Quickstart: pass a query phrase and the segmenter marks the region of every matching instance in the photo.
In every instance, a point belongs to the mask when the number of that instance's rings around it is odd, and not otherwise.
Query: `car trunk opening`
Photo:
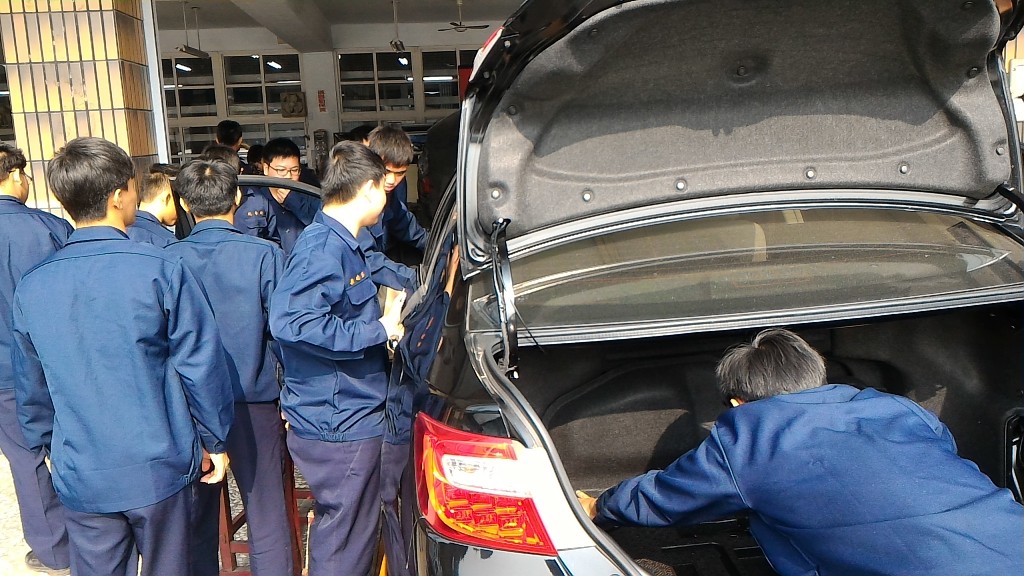
[[[717,361],[728,347],[750,340],[752,330],[654,339],[522,348],[516,385],[547,427],[573,488],[596,494],[628,477],[665,466],[703,440],[723,407],[713,372]],[[1021,329],[1024,304],[1014,303],[923,315],[797,329],[827,360],[829,382],[874,388],[910,398],[938,415],[953,433],[962,456],[972,460],[1001,487],[1007,484],[1009,422],[1015,410],[1020,412],[1024,372]],[[652,574],[773,574],[741,518],[716,523],[664,529],[618,528],[609,533],[627,553]]]

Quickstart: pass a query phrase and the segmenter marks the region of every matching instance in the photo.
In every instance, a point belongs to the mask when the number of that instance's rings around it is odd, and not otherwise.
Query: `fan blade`
[[[481,25],[471,25],[465,26],[466,28],[473,29],[484,29],[489,27],[489,24],[485,24]]]
[[[451,31],[456,29],[451,27],[449,28],[443,28],[437,30],[439,31]]]
[[[462,25],[461,21],[457,22],[451,21],[453,22],[449,22],[450,26],[454,27],[458,27],[462,26]]]

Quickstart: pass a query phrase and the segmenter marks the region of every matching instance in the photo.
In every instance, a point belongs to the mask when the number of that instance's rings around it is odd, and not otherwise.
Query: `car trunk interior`
[[[711,425],[724,407],[713,376],[716,362],[728,347],[750,340],[755,330],[601,343],[522,348],[517,386],[544,421],[573,487],[596,494],[623,479],[664,467],[707,437]],[[826,357],[829,382],[874,388],[910,398],[938,415],[954,434],[961,455],[972,460],[999,485],[1005,485],[1005,453],[1006,423],[1011,411],[1021,405],[1022,385],[1021,323],[1024,304],[968,308],[941,313],[799,328],[798,332]],[[620,546],[652,574],[773,574],[740,518],[717,523],[665,529],[617,528],[610,533]]]

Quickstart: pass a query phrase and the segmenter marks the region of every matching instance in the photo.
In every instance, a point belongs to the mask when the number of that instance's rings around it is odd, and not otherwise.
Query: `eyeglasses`
[[[32,176],[23,169],[17,168],[13,168],[15,169],[11,169],[8,173],[13,173],[17,171],[20,172],[23,177],[27,178],[30,182],[34,180]]]
[[[282,177],[295,175],[299,175],[301,172],[301,167],[292,167],[274,166],[270,166],[271,170],[278,176]]]

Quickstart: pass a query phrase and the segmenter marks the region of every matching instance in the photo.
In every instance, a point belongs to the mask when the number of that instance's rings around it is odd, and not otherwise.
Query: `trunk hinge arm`
[[[493,279],[501,329],[503,348],[502,356],[498,360],[498,364],[508,378],[513,379],[517,378],[518,356],[518,342],[516,320],[517,313],[515,305],[515,296],[506,239],[506,230],[511,221],[505,217],[494,222],[491,234],[490,250]]]

